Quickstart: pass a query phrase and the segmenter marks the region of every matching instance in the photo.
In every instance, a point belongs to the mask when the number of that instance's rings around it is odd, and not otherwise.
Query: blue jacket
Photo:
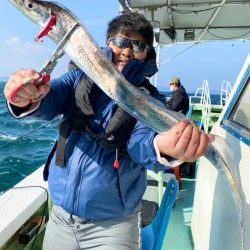
[[[53,152],[49,161],[49,174],[48,178],[50,195],[53,203],[62,207],[69,213],[88,219],[100,220],[121,217],[128,215],[140,206],[142,197],[145,191],[147,183],[146,169],[164,170],[164,166],[157,162],[153,142],[156,133],[140,122],[138,120],[127,143],[127,149],[130,159],[118,154],[120,167],[116,170],[113,166],[115,158],[115,152],[108,149],[101,148],[98,142],[87,133],[71,132],[67,141],[65,153],[65,167],[60,167],[55,165],[55,153]],[[41,103],[39,107],[31,116],[50,120],[58,114],[63,114],[65,119],[69,118],[72,114],[72,106],[75,96],[75,90],[79,80],[83,73],[80,69],[76,69],[69,72],[57,79],[51,81],[51,90]],[[88,119],[88,124],[95,133],[103,131],[115,110],[116,103],[97,87],[91,96],[91,102],[95,112],[94,116]],[[123,74],[130,82],[136,85],[141,82],[145,76],[150,76],[156,72],[155,57],[154,52],[151,58],[145,62],[143,62],[133,59],[124,67]],[[111,60],[112,53],[111,49],[103,49]]]

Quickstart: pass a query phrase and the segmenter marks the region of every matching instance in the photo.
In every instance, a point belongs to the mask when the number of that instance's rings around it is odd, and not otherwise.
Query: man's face
[[[141,60],[142,60],[146,59],[149,49],[147,45],[145,45],[144,40],[142,36],[138,34],[134,34],[130,36],[126,36],[120,33],[117,34],[107,41],[107,46],[111,48],[113,52],[112,59],[113,64],[117,67],[120,72],[128,62],[130,59],[135,58]]]
[[[176,85],[174,83],[170,83],[170,91],[174,92],[172,91],[176,90]]]

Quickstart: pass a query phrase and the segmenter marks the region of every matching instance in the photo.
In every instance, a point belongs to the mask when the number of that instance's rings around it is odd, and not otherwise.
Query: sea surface
[[[11,116],[7,109],[5,99],[3,93],[4,85],[5,83],[0,81],[0,192],[5,190],[11,187],[23,179],[39,167],[45,163],[48,154],[54,143],[57,133],[57,128],[58,122],[51,124],[47,122],[35,119],[27,118],[21,119],[17,119]]]
[[[5,99],[3,95],[3,91],[5,82],[0,80],[0,192],[10,188],[45,163],[48,155],[56,139],[58,122],[51,123],[44,121],[30,118],[18,119],[15,118],[10,115],[7,109]],[[211,95],[212,103],[219,103],[219,95]],[[169,96],[170,93],[163,92],[164,95]]]

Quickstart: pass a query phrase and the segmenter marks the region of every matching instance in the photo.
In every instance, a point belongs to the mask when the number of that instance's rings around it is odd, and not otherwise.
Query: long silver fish
[[[117,102],[117,104],[133,116],[138,119],[157,132],[162,132],[172,127],[181,118],[176,113],[169,111],[155,99],[139,90],[128,82],[107,58],[103,53],[92,37],[88,33],[86,28],[72,12],[60,4],[53,2],[33,0],[8,0],[13,4],[25,15],[35,23],[44,28],[51,20],[52,15],[56,17],[56,21],[47,35],[58,45],[66,33],[72,30],[71,35],[63,48],[64,51],[76,64],[80,68],[110,97]],[[243,201],[240,186],[237,180],[237,176],[234,174],[232,164],[234,164],[232,151],[223,138],[217,136],[215,142],[209,145],[204,155],[213,165],[225,179],[230,188],[237,208],[241,230],[241,248],[244,249],[244,228]]]

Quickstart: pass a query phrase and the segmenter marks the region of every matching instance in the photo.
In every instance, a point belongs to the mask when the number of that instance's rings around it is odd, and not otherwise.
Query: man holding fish
[[[43,246],[43,250],[54,249],[72,250],[77,249],[140,249],[140,222],[141,200],[146,188],[147,182],[146,170],[163,170],[177,164],[168,160],[172,158],[187,162],[193,162],[205,152],[209,143],[214,140],[213,136],[205,134],[185,118],[166,131],[157,133],[142,122],[134,118],[120,108],[115,101],[108,96],[79,68],[74,68],[59,78],[38,85],[32,84],[42,76],[33,69],[21,69],[11,75],[5,87],[4,93],[6,97],[9,110],[17,118],[28,116],[50,120],[59,115],[63,114],[63,121],[60,128],[58,139],[49,156],[44,171],[44,179],[48,179],[50,196],[54,204],[49,222],[47,226]],[[126,13],[113,19],[108,25],[106,42],[107,46],[103,51],[116,68],[130,83],[157,98],[158,94],[157,90],[148,82],[147,77],[151,76],[157,72],[155,56],[153,45],[153,30],[151,25],[142,15],[135,13]]]

